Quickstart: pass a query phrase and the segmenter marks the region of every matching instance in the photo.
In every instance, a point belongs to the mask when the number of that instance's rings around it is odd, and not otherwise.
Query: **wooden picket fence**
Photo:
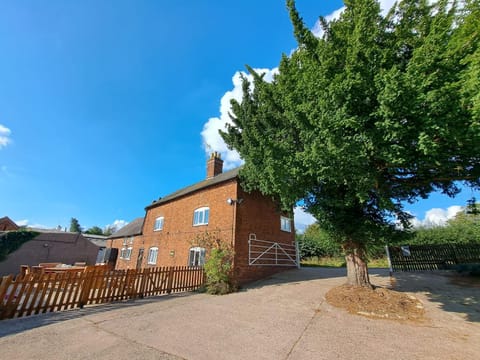
[[[136,270],[113,270],[103,267],[87,267],[85,271],[77,272],[52,273],[48,274],[27,272],[16,276],[11,275],[0,278],[0,320],[5,319],[76,308],[82,308],[87,305],[98,304],[157,295],[196,290],[205,283],[205,274],[202,267],[184,267],[169,267],[147,268]]]
[[[442,245],[422,245],[400,246],[390,246],[386,249],[392,271],[413,271],[440,270],[449,269],[458,264],[480,263],[480,245],[474,244],[446,244]]]

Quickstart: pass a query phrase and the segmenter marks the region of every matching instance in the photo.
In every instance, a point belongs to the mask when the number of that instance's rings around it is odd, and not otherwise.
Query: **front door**
[[[142,267],[143,258],[144,252],[144,248],[140,248],[138,254],[136,268],[139,269]]]

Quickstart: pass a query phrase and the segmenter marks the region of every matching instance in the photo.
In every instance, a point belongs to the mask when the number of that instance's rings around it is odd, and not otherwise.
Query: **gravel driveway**
[[[26,318],[0,321],[0,358],[6,359],[258,359],[480,359],[480,288],[453,285],[448,277],[432,273],[395,273],[395,289],[411,292],[424,303],[428,320],[423,324],[402,323],[385,320],[376,320],[349,314],[326,303],[323,296],[329,289],[345,282],[345,269],[305,268],[286,272],[257,283],[237,293],[224,296],[212,296],[192,293],[152,298]],[[390,285],[391,281],[386,270],[371,270],[371,281],[378,285]]]

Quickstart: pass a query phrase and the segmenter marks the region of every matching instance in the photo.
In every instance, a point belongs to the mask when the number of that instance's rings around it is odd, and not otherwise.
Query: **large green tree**
[[[71,218],[69,230],[71,232],[81,233],[82,231],[82,229],[79,223],[78,219],[75,218]]]
[[[248,67],[255,80],[251,83],[244,78],[242,102],[232,102],[232,124],[221,134],[229,147],[237,150],[245,161],[241,174],[245,187],[250,190],[257,189],[278,199],[286,210],[300,201],[341,244],[346,255],[348,284],[371,287],[366,262],[366,247],[396,230],[393,222],[400,221],[408,227],[409,214],[404,211],[403,203],[426,197],[433,191],[440,191],[451,196],[458,194],[458,181],[464,181],[473,186],[479,186],[480,125],[478,93],[478,60],[480,37],[478,30],[478,1],[469,1],[462,9],[443,0],[430,7],[427,0],[404,0],[385,17],[381,15],[379,4],[373,0],[345,0],[345,9],[340,18],[329,22],[321,18],[323,33],[322,38],[316,38],[304,24],[292,0],[287,0],[298,48],[291,56],[282,56],[278,74],[270,84]]]

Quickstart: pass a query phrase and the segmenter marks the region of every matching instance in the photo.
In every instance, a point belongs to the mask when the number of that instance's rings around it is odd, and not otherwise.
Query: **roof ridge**
[[[155,207],[161,204],[189,194],[193,192],[201,190],[206,188],[238,177],[239,171],[241,167],[238,167],[222,173],[212,178],[206,179],[186,187],[180,189],[176,191],[158,199],[153,201],[153,202],[145,207],[145,210]]]

